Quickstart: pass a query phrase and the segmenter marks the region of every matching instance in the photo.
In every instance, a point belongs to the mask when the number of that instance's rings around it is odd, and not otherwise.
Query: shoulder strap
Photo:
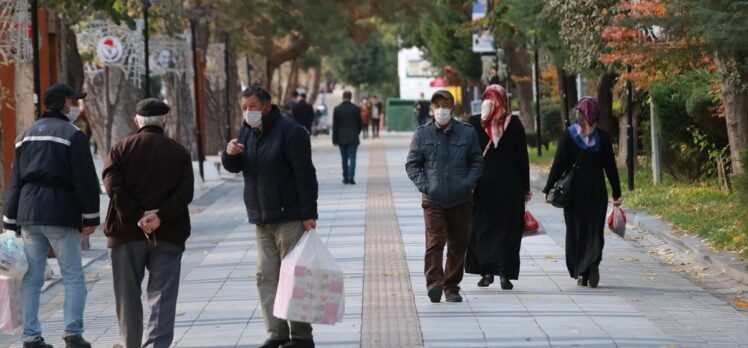
[[[580,149],[580,152],[575,161],[572,167],[572,169],[577,169],[586,151],[587,150]]]

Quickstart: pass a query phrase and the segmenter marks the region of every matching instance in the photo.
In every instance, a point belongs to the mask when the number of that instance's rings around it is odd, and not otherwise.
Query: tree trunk
[[[288,102],[292,97],[293,92],[297,89],[298,85],[298,81],[299,69],[298,59],[291,60],[291,62],[288,76],[284,94],[283,93],[282,104]]]
[[[567,120],[571,123],[574,121],[570,118],[573,113],[573,110],[578,100],[578,93],[574,75],[569,75],[562,67],[562,65],[558,65],[557,70],[559,89],[561,94],[560,98],[562,114],[561,115],[562,128],[568,127]],[[565,115],[563,114],[564,110],[568,113]],[[566,91],[566,95],[564,95],[564,91]]]
[[[599,103],[600,115],[598,123],[598,127],[604,130],[610,134],[613,130],[614,120],[612,107],[613,103],[613,95],[612,91],[618,76],[617,74],[604,72],[599,76],[597,84],[597,99]],[[570,111],[570,115],[573,115],[573,105]],[[571,123],[575,121],[570,118]]]
[[[717,53],[715,56],[715,62],[720,72],[720,76],[739,77],[738,81],[734,79],[720,78],[720,85],[723,95],[723,101],[725,108],[725,117],[730,150],[730,159],[732,163],[732,168],[733,174],[737,175],[745,173],[745,167],[747,164],[741,162],[740,154],[748,148],[748,71],[742,70],[736,57],[724,55]]]
[[[628,121],[625,109],[623,116],[619,118],[618,122],[619,124],[619,137],[618,141],[619,145],[618,149],[617,164],[619,168],[627,168],[626,158],[627,160],[627,131]],[[638,152],[638,133],[639,125],[643,111],[642,102],[635,97],[633,104],[633,110],[632,114],[634,143],[634,167],[638,166],[637,156]]]
[[[312,81],[311,92],[308,97],[308,102],[310,105],[314,105],[319,95],[320,90],[321,76],[321,61],[317,66],[313,68],[313,77]]]
[[[186,150],[190,153],[193,159],[197,159],[197,150],[195,134],[194,111],[194,100],[190,88],[185,88],[184,85],[188,85],[192,82],[187,80],[188,78],[186,73],[179,74],[169,73],[163,76],[164,83],[167,93],[166,97],[171,108],[167,121],[168,135],[184,146]]]
[[[531,62],[530,56],[527,50],[522,47],[518,47],[515,42],[510,39],[502,41],[502,45],[508,66],[518,94],[519,104],[520,118],[526,129],[534,129],[533,104],[533,96]]]
[[[91,124],[94,139],[98,145],[101,158],[105,160],[112,145],[118,141],[134,133],[135,127],[133,120],[135,113],[135,107],[140,95],[139,88],[132,83],[119,68],[109,68],[109,78],[108,95],[104,92],[107,88],[106,83],[106,72],[101,72],[95,75],[87,75],[84,80],[84,89],[90,91],[102,91],[86,98],[86,114]]]
[[[75,32],[65,20],[58,20],[59,26],[60,43],[59,47],[60,51],[59,68],[59,81],[66,83],[76,90],[80,90],[83,86],[84,82],[84,75],[83,64],[77,48],[77,38]]]

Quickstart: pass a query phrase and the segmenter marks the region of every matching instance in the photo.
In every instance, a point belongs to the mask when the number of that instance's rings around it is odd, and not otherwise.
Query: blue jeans
[[[344,145],[340,144],[339,147],[341,153],[342,161],[343,178],[347,180],[354,179],[355,173],[356,164],[357,144],[348,144]]]
[[[83,314],[86,302],[87,292],[82,264],[80,245],[81,241],[78,229],[55,226],[22,226],[22,233],[25,252],[28,260],[29,268],[22,281],[23,326],[23,342],[32,342],[41,339],[42,328],[38,316],[41,288],[43,284],[48,250],[51,245],[58,261],[63,279],[65,291],[64,308],[65,336],[80,336],[83,332]]]

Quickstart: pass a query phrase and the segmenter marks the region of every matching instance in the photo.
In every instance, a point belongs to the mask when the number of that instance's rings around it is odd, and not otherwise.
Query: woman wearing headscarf
[[[560,140],[557,151],[544,191],[548,202],[548,193],[556,181],[578,161],[578,167],[571,182],[570,201],[564,208],[564,215],[566,226],[566,264],[571,277],[577,279],[580,286],[597,287],[600,279],[599,269],[604,242],[603,236],[608,200],[608,194],[605,181],[606,174],[613,191],[614,206],[622,205],[620,183],[611,141],[608,133],[598,128],[599,108],[597,100],[590,97],[583,97],[575,108],[575,123],[569,127]]]
[[[528,155],[524,128],[519,118],[510,114],[507,105],[507,92],[502,86],[495,84],[487,87],[482,97],[481,114],[471,117],[470,122],[476,130],[484,156],[483,172],[474,192],[474,204],[472,228],[466,262],[466,272],[483,276],[478,283],[478,287],[486,287],[493,283],[495,275],[499,275],[502,289],[512,289],[513,285],[510,280],[518,279],[520,264],[520,250],[525,209],[525,202],[531,198]]]

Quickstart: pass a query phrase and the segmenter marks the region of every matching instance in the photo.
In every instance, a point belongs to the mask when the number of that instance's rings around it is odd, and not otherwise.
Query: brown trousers
[[[441,285],[445,293],[457,293],[460,289],[459,284],[463,278],[467,245],[468,244],[472,210],[472,203],[468,202],[446,209],[429,202],[423,202],[426,233],[425,274],[427,286]],[[442,267],[443,259],[443,251],[446,244],[447,248],[447,258],[446,267]]]

